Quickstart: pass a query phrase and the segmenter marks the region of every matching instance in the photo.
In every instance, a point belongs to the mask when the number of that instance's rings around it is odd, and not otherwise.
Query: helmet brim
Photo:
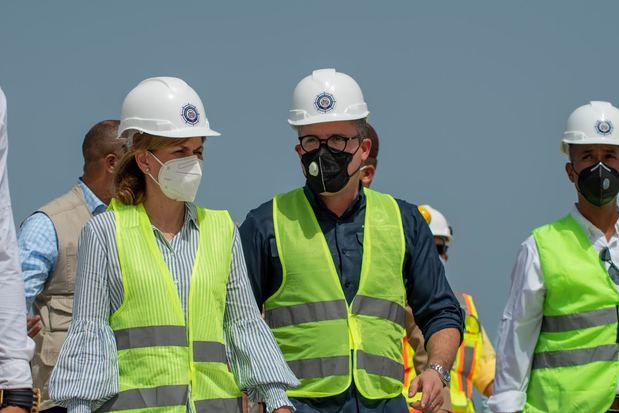
[[[370,111],[366,111],[359,114],[323,114],[306,117],[298,120],[294,120],[288,119],[288,123],[293,127],[303,126],[313,124],[330,122],[341,121],[350,121],[362,119],[369,117]]]
[[[129,128],[118,132],[118,137],[126,137],[128,133],[133,132],[142,133],[146,133],[155,136],[170,138],[183,139],[194,137],[209,137],[220,136],[222,135],[218,132],[209,128],[186,128],[181,130],[167,131],[153,131],[142,128]]]
[[[596,138],[577,139],[563,139],[561,142],[561,150],[564,154],[569,156],[569,145],[608,145],[619,146],[619,140],[615,139],[611,139],[602,137],[594,137]]]

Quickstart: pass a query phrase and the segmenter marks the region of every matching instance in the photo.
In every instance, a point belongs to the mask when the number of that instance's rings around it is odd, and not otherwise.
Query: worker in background
[[[618,314],[619,296],[619,248],[617,196],[619,189],[619,110],[608,102],[594,101],[578,108],[569,116],[560,149],[568,158],[565,168],[567,178],[574,184],[577,194],[577,202],[563,218],[533,230],[532,235],[522,243],[512,274],[512,283],[499,331],[495,392],[488,402],[492,412],[596,412],[619,412]]]
[[[117,139],[119,120],[106,120],[96,124],[86,134],[82,144],[83,174],[69,191],[40,208],[26,219],[17,234],[22,271],[24,277],[27,308],[35,315],[30,318],[30,334],[36,341],[36,350],[32,365],[33,383],[42,391],[41,410],[49,413],[66,412],[65,408],[57,406],[48,398],[48,381],[65,339],[71,321],[77,262],[77,242],[82,228],[91,217],[105,211],[112,197],[114,167],[126,151],[125,139]]]
[[[0,87],[0,413],[26,413],[31,411],[36,399],[32,386],[32,381],[29,362],[34,352],[34,342],[26,335],[26,309],[25,305],[23,280],[19,266],[19,258],[12,211],[7,170],[8,141],[7,120],[7,107],[5,95]]]
[[[484,329],[480,327],[479,319],[472,297],[468,294],[456,292],[456,296],[466,313],[464,339],[458,351],[451,373],[451,385],[449,389],[444,389],[447,393],[445,402],[442,408],[446,412],[470,413],[475,411],[471,398],[473,386],[477,388],[479,392],[487,396],[492,394],[493,381],[495,366],[495,354],[491,343]],[[426,367],[427,359],[424,339],[419,328],[415,323],[411,309],[407,307],[406,331],[408,340],[404,343],[405,387]],[[448,250],[452,237],[452,230],[443,214],[428,205],[419,206],[420,212],[430,227],[439,256],[444,265],[448,262]],[[379,138],[374,128],[369,126],[368,136],[372,141],[372,150],[362,170],[361,179],[364,186],[369,187],[372,183],[376,172],[379,150]],[[411,407],[411,412],[416,411]],[[409,398],[409,404],[413,398]]]
[[[371,150],[366,121],[369,112],[359,85],[349,76],[334,69],[321,69],[301,80],[295,89],[288,122],[297,132],[296,150],[306,179],[306,186],[278,196],[249,213],[240,230],[250,277],[258,305],[264,305],[266,318],[291,368],[302,384],[288,393],[297,412],[352,413],[400,413],[407,410],[406,400],[401,396],[404,371],[402,362],[405,304],[410,303],[428,340],[429,367],[411,383],[411,393],[423,392],[419,407],[426,412],[437,412],[442,404],[442,387],[449,384],[449,371],[461,339],[462,312],[448,284],[428,227],[415,206],[382,193],[364,189],[360,184],[359,172]]]
[[[130,149],[116,167],[114,196],[109,211],[96,216],[85,225],[80,236],[74,312],[70,330],[50,380],[50,397],[73,411],[125,411],[182,413],[187,412],[242,412],[241,388],[247,390],[252,398],[265,401],[269,412],[289,413],[293,410],[284,390],[299,383],[286,364],[272,335],[257,309],[247,276],[238,232],[227,211],[217,211],[198,207],[193,203],[201,181],[204,139],[220,134],[211,129],[201,99],[181,78],[159,77],[143,80],[125,97],[118,135],[127,138]]]
[[[453,413],[474,413],[475,409],[472,399],[473,386],[486,397],[490,397],[493,392],[493,387],[496,358],[494,349],[480,320],[473,298],[470,294],[462,292],[456,292],[456,296],[466,313],[465,323],[464,338],[453,365],[451,373],[452,379],[450,391],[452,408]],[[451,227],[442,213],[428,205],[422,205],[418,208],[428,223],[433,234],[437,250],[442,261],[446,265],[449,259],[448,252],[453,235]]]

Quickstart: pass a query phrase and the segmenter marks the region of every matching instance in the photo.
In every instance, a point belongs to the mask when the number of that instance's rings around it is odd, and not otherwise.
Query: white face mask
[[[149,173],[147,173],[160,187],[165,196],[171,199],[184,202],[193,202],[202,178],[202,161],[195,155],[183,158],[170,160],[164,164],[153,154],[149,152],[161,165],[157,180]]]

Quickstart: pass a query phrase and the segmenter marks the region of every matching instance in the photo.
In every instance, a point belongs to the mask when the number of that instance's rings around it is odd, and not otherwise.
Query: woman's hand
[[[278,408],[273,411],[275,413],[292,413],[293,411],[293,409],[292,408],[288,406],[286,406]]]

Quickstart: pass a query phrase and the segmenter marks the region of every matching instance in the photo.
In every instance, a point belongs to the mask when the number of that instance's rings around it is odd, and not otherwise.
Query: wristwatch
[[[13,406],[22,408],[29,412],[34,413],[39,412],[41,394],[38,388],[31,389],[25,388],[23,389],[0,389],[0,409],[9,406]]]
[[[435,370],[439,375],[444,387],[450,385],[451,375],[450,376],[450,371],[441,365],[436,363],[432,363],[428,365],[428,368]]]

